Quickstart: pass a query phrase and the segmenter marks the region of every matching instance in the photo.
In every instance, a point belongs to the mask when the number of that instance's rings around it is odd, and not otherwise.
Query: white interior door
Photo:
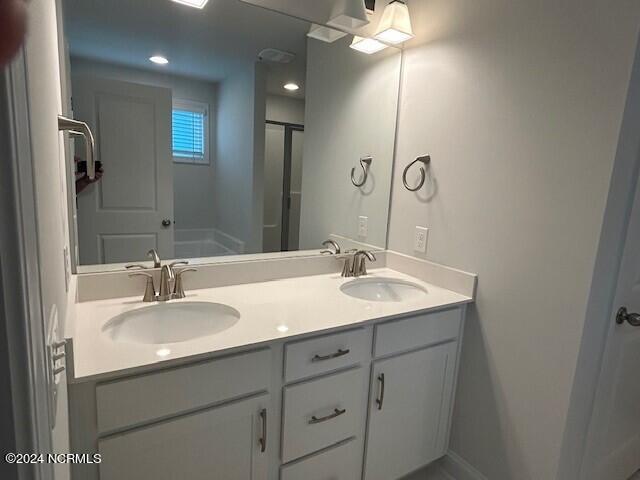
[[[629,313],[640,313],[640,183],[636,188],[635,198],[625,245],[608,335],[607,345],[603,362],[589,433],[582,478],[593,480],[628,480],[640,467],[640,327],[631,325],[627,319],[620,325],[616,321],[620,307],[625,307]],[[634,324],[635,317],[629,317]]]
[[[147,250],[156,248],[162,258],[174,258],[173,194],[171,139],[171,119],[172,99],[171,90],[126,82],[87,76],[74,76],[72,80],[74,117],[89,123],[96,137],[97,160],[103,163],[104,175],[100,181],[90,186],[78,195],[78,231],[80,264],[118,263],[144,259]]]

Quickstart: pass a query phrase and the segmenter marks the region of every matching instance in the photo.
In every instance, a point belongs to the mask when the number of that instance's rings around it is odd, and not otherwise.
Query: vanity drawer
[[[347,442],[330,449],[304,459],[282,467],[281,472],[280,480],[357,480],[361,479],[362,471],[362,456],[363,452],[361,440],[353,439]]]
[[[362,437],[366,412],[367,394],[367,375],[364,369],[359,367],[345,372],[284,388],[283,429],[282,455],[284,463],[327,447],[354,436]]]
[[[367,358],[371,347],[371,329],[364,329],[357,329],[286,344],[285,349],[285,381],[289,382],[313,376],[356,364]]]
[[[426,345],[457,338],[459,334],[462,317],[460,308],[456,308],[417,316],[400,320],[387,322],[376,326],[375,344],[374,351],[376,357],[383,356],[416,348]]]
[[[270,383],[271,361],[271,350],[265,349],[185,366],[97,385],[96,392],[98,432],[104,433],[171,416],[249,394],[267,390]]]

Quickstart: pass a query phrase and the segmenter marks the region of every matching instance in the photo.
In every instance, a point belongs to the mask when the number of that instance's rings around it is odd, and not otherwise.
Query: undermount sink
[[[426,289],[418,285],[411,282],[392,278],[360,278],[343,284],[339,289],[345,294],[363,300],[381,302],[398,302],[414,300],[418,299],[428,293]]]
[[[103,332],[111,337],[113,341],[144,344],[162,344],[182,342],[215,334],[225,330],[237,323],[240,317],[240,313],[232,307],[222,304],[203,302],[180,302],[159,304],[130,311],[119,315],[111,319],[103,328]]]

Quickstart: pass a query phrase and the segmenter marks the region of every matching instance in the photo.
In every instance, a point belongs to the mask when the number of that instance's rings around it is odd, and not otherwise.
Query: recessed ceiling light
[[[148,59],[152,62],[159,65],[165,65],[169,63],[168,59],[162,56],[153,56]]]
[[[208,0],[171,0],[174,1],[174,2],[189,6],[196,8],[201,9],[207,4]]]
[[[294,83],[286,83],[283,88],[289,91],[296,91],[300,88],[299,85],[298,85]]]
[[[350,47],[351,48],[360,52],[368,54],[372,54],[380,51],[388,47],[384,44],[373,38],[366,38],[355,36]]]

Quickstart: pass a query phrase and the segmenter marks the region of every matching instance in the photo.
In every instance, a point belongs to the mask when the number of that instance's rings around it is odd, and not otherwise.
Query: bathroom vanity
[[[72,465],[72,480],[398,480],[446,453],[466,305],[474,299],[476,276],[386,250],[395,150],[395,138],[403,49],[391,42],[366,50],[389,2],[367,12],[360,3],[362,26],[346,28],[329,20],[330,10],[296,15],[297,0],[281,10],[239,1],[205,2],[196,10],[179,0],[155,2],[151,17],[148,2],[61,0],[63,99],[68,106],[59,125],[65,132],[80,120],[86,128],[84,148],[67,146],[68,199],[69,238],[68,263],[75,308],[65,327],[66,349],[58,336],[49,342],[52,391],[56,392],[64,371],[68,382],[70,452],[102,455],[100,463]],[[402,158],[404,189],[419,202],[437,194],[435,179],[427,175],[429,152],[415,152],[418,158]],[[427,225],[416,226],[416,252],[427,253]]]
[[[365,277],[350,280],[334,273],[188,291],[186,299],[148,306],[135,297],[82,302],[77,305],[77,324],[67,346],[71,448],[73,452],[101,453],[101,464],[74,465],[73,478],[106,480],[182,478],[187,479],[354,479],[379,480],[398,479],[446,454],[466,304],[472,301],[475,276],[453,271],[466,286],[458,293],[389,268],[377,268]],[[200,337],[191,320],[204,305],[211,305],[224,318],[220,331],[204,330]],[[168,308],[169,317],[157,316],[158,324],[147,322]],[[189,333],[179,330],[182,314],[186,320]],[[210,310],[202,310],[208,318],[217,318]]]

